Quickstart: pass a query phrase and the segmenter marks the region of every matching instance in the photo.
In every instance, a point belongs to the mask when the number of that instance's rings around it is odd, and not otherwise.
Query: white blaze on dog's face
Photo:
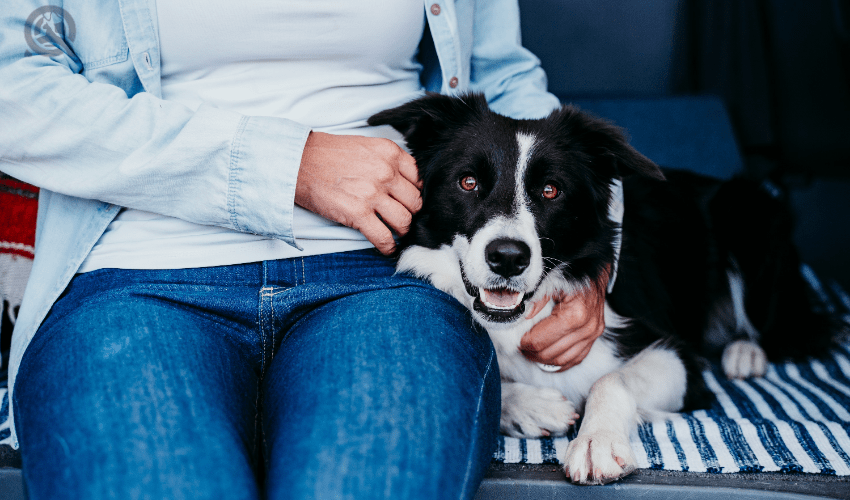
[[[491,190],[503,193],[498,200],[503,209],[492,210],[492,214],[477,231],[462,235],[455,235],[451,247],[462,271],[461,276],[465,281],[463,289],[467,296],[473,297],[472,308],[483,322],[507,323],[515,320],[524,312],[526,299],[531,298],[543,278],[544,269],[542,252],[534,217],[529,208],[524,176],[536,139],[530,135],[518,133],[516,137],[516,165],[496,176]],[[478,180],[471,172],[460,179],[461,189],[478,198]],[[406,259],[405,263],[415,270],[417,264]],[[513,192],[507,195],[510,188]]]
[[[370,117],[370,125],[390,124],[404,134],[424,182],[422,210],[416,214],[409,234],[402,241],[403,251],[398,268],[427,279],[465,304],[488,329],[510,324],[523,317],[529,303],[559,291],[570,292],[596,279],[613,260],[614,223],[607,217],[611,180],[620,175],[615,165],[619,157],[633,153],[657,170],[656,166],[629,148],[616,128],[566,107],[541,120],[515,120],[491,112],[482,96],[470,95],[459,98],[432,95]]]

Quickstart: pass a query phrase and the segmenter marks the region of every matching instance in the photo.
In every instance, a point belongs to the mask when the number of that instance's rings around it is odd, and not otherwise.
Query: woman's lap
[[[470,499],[490,458],[498,427],[499,395],[496,362],[487,342],[468,342],[469,318],[453,300],[425,288],[413,288],[402,295],[393,290],[371,292],[362,297],[352,296],[327,304],[297,323],[269,368],[264,385],[269,492],[289,490],[297,498],[345,498],[345,492],[357,491],[361,494],[349,498],[445,498],[458,491]],[[352,308],[371,312],[346,322],[341,320]],[[483,425],[486,431],[479,437],[472,430]]]
[[[186,313],[159,300],[109,293],[110,297],[88,302],[40,331],[26,352],[15,387],[16,424],[21,443],[25,482],[31,498],[110,498],[231,498],[227,492],[246,492],[245,498],[256,498],[256,482],[250,480],[252,455],[246,445],[253,443],[254,428],[246,423],[250,406],[255,402],[257,385],[248,363],[241,363],[231,345],[212,335],[223,328],[196,316],[187,321]]]
[[[473,494],[494,442],[498,416],[498,376],[490,343],[456,302],[434,289],[405,277],[394,276],[384,263],[369,271],[371,256],[355,255],[350,258],[304,258],[300,262],[251,264],[216,280],[208,276],[211,270],[151,280],[154,272],[116,271],[81,276],[56,305],[26,353],[15,387],[16,424],[21,441],[25,477],[31,498],[54,497],[62,491],[72,498],[122,497],[157,498],[201,497],[256,498],[253,470],[267,471],[268,497],[426,497]],[[340,272],[348,259],[365,270]],[[253,467],[262,455],[267,467]]]

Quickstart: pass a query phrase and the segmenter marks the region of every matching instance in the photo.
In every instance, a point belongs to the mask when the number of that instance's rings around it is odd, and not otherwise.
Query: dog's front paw
[[[632,453],[628,438],[617,432],[604,430],[600,431],[585,433],[580,432],[576,439],[569,444],[564,462],[564,471],[573,483],[584,484],[603,484],[616,480],[629,474],[636,468],[636,461]]]
[[[748,340],[740,340],[731,343],[726,346],[722,355],[722,365],[725,375],[730,379],[741,379],[749,377],[762,377],[766,373],[767,367],[767,358],[763,349],[755,342]]]
[[[575,406],[569,401],[556,389],[536,387],[520,384],[511,384],[510,388],[503,387],[502,409],[500,426],[503,433],[518,438],[534,438],[564,435],[575,422],[579,416],[575,411]]]

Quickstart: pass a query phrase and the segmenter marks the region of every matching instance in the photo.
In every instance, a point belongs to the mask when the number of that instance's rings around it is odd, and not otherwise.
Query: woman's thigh
[[[89,281],[88,290],[71,287],[71,292],[58,302],[24,355],[14,390],[14,410],[21,447],[25,482],[30,498],[257,498],[257,485],[252,471],[258,382],[251,354],[238,339],[242,332],[193,304],[181,303],[174,287],[148,288],[141,294],[132,287],[100,291]]]
[[[475,328],[469,313],[452,298],[428,286],[413,284],[347,295],[327,303],[299,320],[288,332],[267,371],[263,387],[264,437],[268,467],[267,482],[269,498],[471,498],[490,460],[498,429],[499,399],[498,370],[492,345],[483,330]]]

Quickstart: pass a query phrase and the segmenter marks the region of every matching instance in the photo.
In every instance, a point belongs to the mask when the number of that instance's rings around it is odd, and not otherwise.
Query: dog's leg
[[[722,354],[722,366],[728,379],[741,379],[749,377],[762,377],[766,373],[767,365],[767,356],[758,343],[759,335],[746,313],[744,299],[744,285],[742,277],[733,258],[734,269],[726,272],[730,289],[730,295],[734,317],[736,334],[745,338],[731,343],[726,346]]]
[[[575,411],[575,406],[556,389],[532,386],[520,383],[502,382],[502,406],[500,427],[503,433],[517,438],[538,438],[542,436],[555,436],[564,435],[579,416]]]
[[[686,369],[680,357],[674,350],[663,347],[656,343],[640,353],[617,370],[602,377],[592,386],[585,408],[585,415],[577,437],[570,444],[564,461],[566,473],[574,483],[589,484],[602,484],[615,480],[632,472],[637,464],[631,450],[629,438],[643,415],[677,411],[682,407],[686,389]]]

